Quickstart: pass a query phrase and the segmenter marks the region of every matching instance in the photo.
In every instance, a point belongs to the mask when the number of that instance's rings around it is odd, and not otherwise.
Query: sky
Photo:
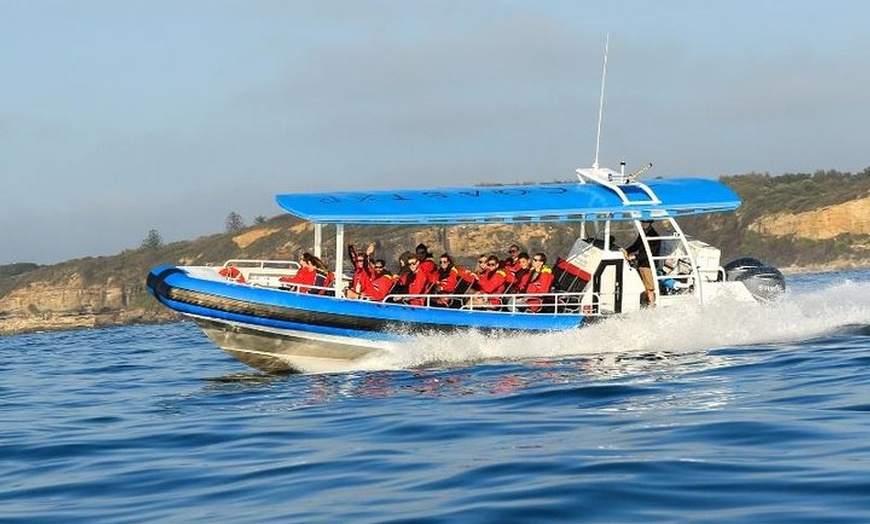
[[[623,159],[629,172],[652,161],[650,177],[735,175],[753,172],[776,174],[832,169],[855,173],[869,166],[867,130],[870,117],[870,3],[856,0],[603,1],[599,0],[0,0],[0,264],[23,262],[50,264],[81,257],[111,255],[136,248],[153,228],[168,242],[222,232],[230,211],[247,221],[281,214],[273,195],[290,192],[428,187],[573,179],[575,170],[594,161],[604,43],[610,34],[600,154],[601,166],[616,168]]]

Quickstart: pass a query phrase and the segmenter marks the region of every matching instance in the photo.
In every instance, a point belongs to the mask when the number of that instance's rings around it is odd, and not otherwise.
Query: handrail
[[[377,303],[436,309],[444,309],[445,305],[438,305],[439,300],[460,300],[464,303],[459,309],[467,311],[481,311],[505,313],[572,315],[581,314],[588,316],[600,316],[601,295],[596,292],[555,292],[542,294],[531,293],[526,294],[390,294]],[[334,288],[305,284],[293,284],[294,287],[306,289],[300,294],[310,294],[334,297]],[[339,297],[344,300],[361,300],[372,301],[368,298],[350,299]],[[411,304],[411,300],[421,300],[422,304]],[[297,290],[283,288],[287,291],[301,293]],[[497,300],[498,304],[492,304],[490,300]],[[537,307],[540,311],[532,310]],[[585,300],[588,296],[590,300]]]
[[[242,269],[285,269],[298,270],[301,266],[298,261],[288,260],[273,260],[251,259],[231,259],[226,261],[225,261],[222,267],[227,267],[231,266]],[[279,265],[284,265],[288,267],[279,267]]]
[[[445,300],[459,300],[464,302],[459,309],[470,311],[481,311],[537,314],[570,314],[599,315],[601,300],[599,293],[591,292],[555,292],[551,293],[513,294],[391,294],[384,298],[383,302],[397,302],[414,307],[435,308],[441,309],[445,306],[439,306],[432,304]],[[422,300],[423,304],[409,304],[410,300]],[[591,301],[584,303],[585,297],[591,297]],[[540,308],[541,312],[534,311],[530,308]],[[535,299],[534,303],[528,300]]]

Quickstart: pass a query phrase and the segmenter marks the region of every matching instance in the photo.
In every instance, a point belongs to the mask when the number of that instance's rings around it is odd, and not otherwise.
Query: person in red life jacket
[[[407,293],[407,289],[410,278],[410,271],[407,260],[414,255],[408,251],[404,251],[398,258],[398,271],[394,276],[395,280],[393,288],[392,294],[403,294]],[[399,301],[401,300],[395,297],[394,301]]]
[[[545,254],[536,252],[531,261],[532,268],[528,283],[525,290],[525,294],[540,294],[545,295],[551,293],[554,278],[552,272],[551,268],[546,265],[547,258]],[[528,297],[526,301],[529,311],[534,312],[542,311],[542,304],[551,301],[551,297]]]
[[[349,252],[354,258],[354,272],[350,286],[346,291],[346,297],[352,299],[361,298],[364,294],[364,290],[369,289],[375,276],[374,271],[371,266],[370,259],[375,249],[375,243],[370,243],[367,247],[366,252],[362,254],[356,252],[353,246],[349,246]]]
[[[308,290],[308,294],[330,294],[330,290],[324,289],[332,286],[334,279],[334,273],[330,271],[322,260],[316,256],[310,255],[309,259],[312,267],[315,271],[314,286]]]
[[[434,274],[434,281],[433,292],[444,295],[451,295],[457,293],[457,288],[461,280],[459,271],[450,255],[444,252],[439,258],[439,270]],[[435,305],[443,307],[450,307],[456,305],[456,301],[453,298],[443,297],[436,300]]]
[[[515,244],[511,244],[508,249],[508,256],[502,263],[502,267],[508,271],[512,273],[516,273],[520,269],[519,258],[520,251],[519,247]]]
[[[487,272],[487,261],[490,255],[486,254],[481,254],[478,258],[477,262],[477,266],[474,270],[474,275],[475,281],[473,285],[474,290],[479,290],[477,279],[483,274]]]
[[[374,301],[383,301],[387,295],[391,294],[397,279],[386,269],[384,260],[379,259],[374,261],[373,266],[375,277],[368,288],[363,290],[363,295],[367,298]]]
[[[434,261],[433,256],[426,245],[421,243],[415,247],[416,257],[420,265],[419,270],[424,272],[428,276],[437,273],[438,268]]]
[[[417,259],[416,255],[410,255],[407,261],[409,270],[407,277],[407,295],[423,295],[427,293],[431,285],[428,275],[420,269],[421,262]],[[405,297],[404,302],[411,305],[416,305],[420,306],[426,303],[425,297],[415,296],[406,298]]]
[[[315,285],[321,289],[311,288],[309,291],[310,294],[316,294],[333,296],[335,295],[334,284],[335,281],[334,276],[334,272],[326,270],[325,267],[322,269],[317,269],[316,274]]]
[[[311,259],[313,255],[305,251],[299,259],[300,267],[296,274],[292,276],[286,276],[279,279],[281,289],[303,293],[307,293],[309,288],[307,286],[315,285],[316,271]]]
[[[487,258],[486,267],[486,271],[477,277],[477,286],[478,294],[493,295],[498,295],[503,294],[507,284],[506,280],[507,276],[507,271],[500,267],[500,261],[495,255],[491,255]],[[487,298],[477,297],[471,302],[476,305],[488,304],[494,306],[501,304],[501,299],[497,297],[489,297]]]
[[[525,252],[521,252],[517,257],[519,264],[519,269],[513,273],[513,277],[512,281],[505,291],[507,293],[525,293],[526,288],[531,275],[531,264],[529,254]]]

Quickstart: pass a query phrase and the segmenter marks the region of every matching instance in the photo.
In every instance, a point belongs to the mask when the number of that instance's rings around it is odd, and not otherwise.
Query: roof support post
[[[320,223],[314,223],[314,256],[322,259],[322,252],[321,248],[322,242],[322,229],[323,225]]]
[[[336,248],[335,261],[334,278],[335,294],[336,298],[344,298],[341,292],[341,288],[343,284],[343,274],[344,252],[345,248],[344,241],[344,224],[336,224]]]

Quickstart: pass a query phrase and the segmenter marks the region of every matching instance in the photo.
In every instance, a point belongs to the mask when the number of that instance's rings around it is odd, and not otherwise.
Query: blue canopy
[[[602,219],[627,220],[670,217],[736,210],[742,202],[731,189],[715,180],[695,178],[653,180],[645,184],[659,200],[652,199],[640,183],[619,186],[629,201],[625,202],[617,192],[606,186],[593,183],[479,186],[458,188],[287,194],[276,196],[277,204],[290,213],[311,222],[329,224],[438,224],[555,222]]]

